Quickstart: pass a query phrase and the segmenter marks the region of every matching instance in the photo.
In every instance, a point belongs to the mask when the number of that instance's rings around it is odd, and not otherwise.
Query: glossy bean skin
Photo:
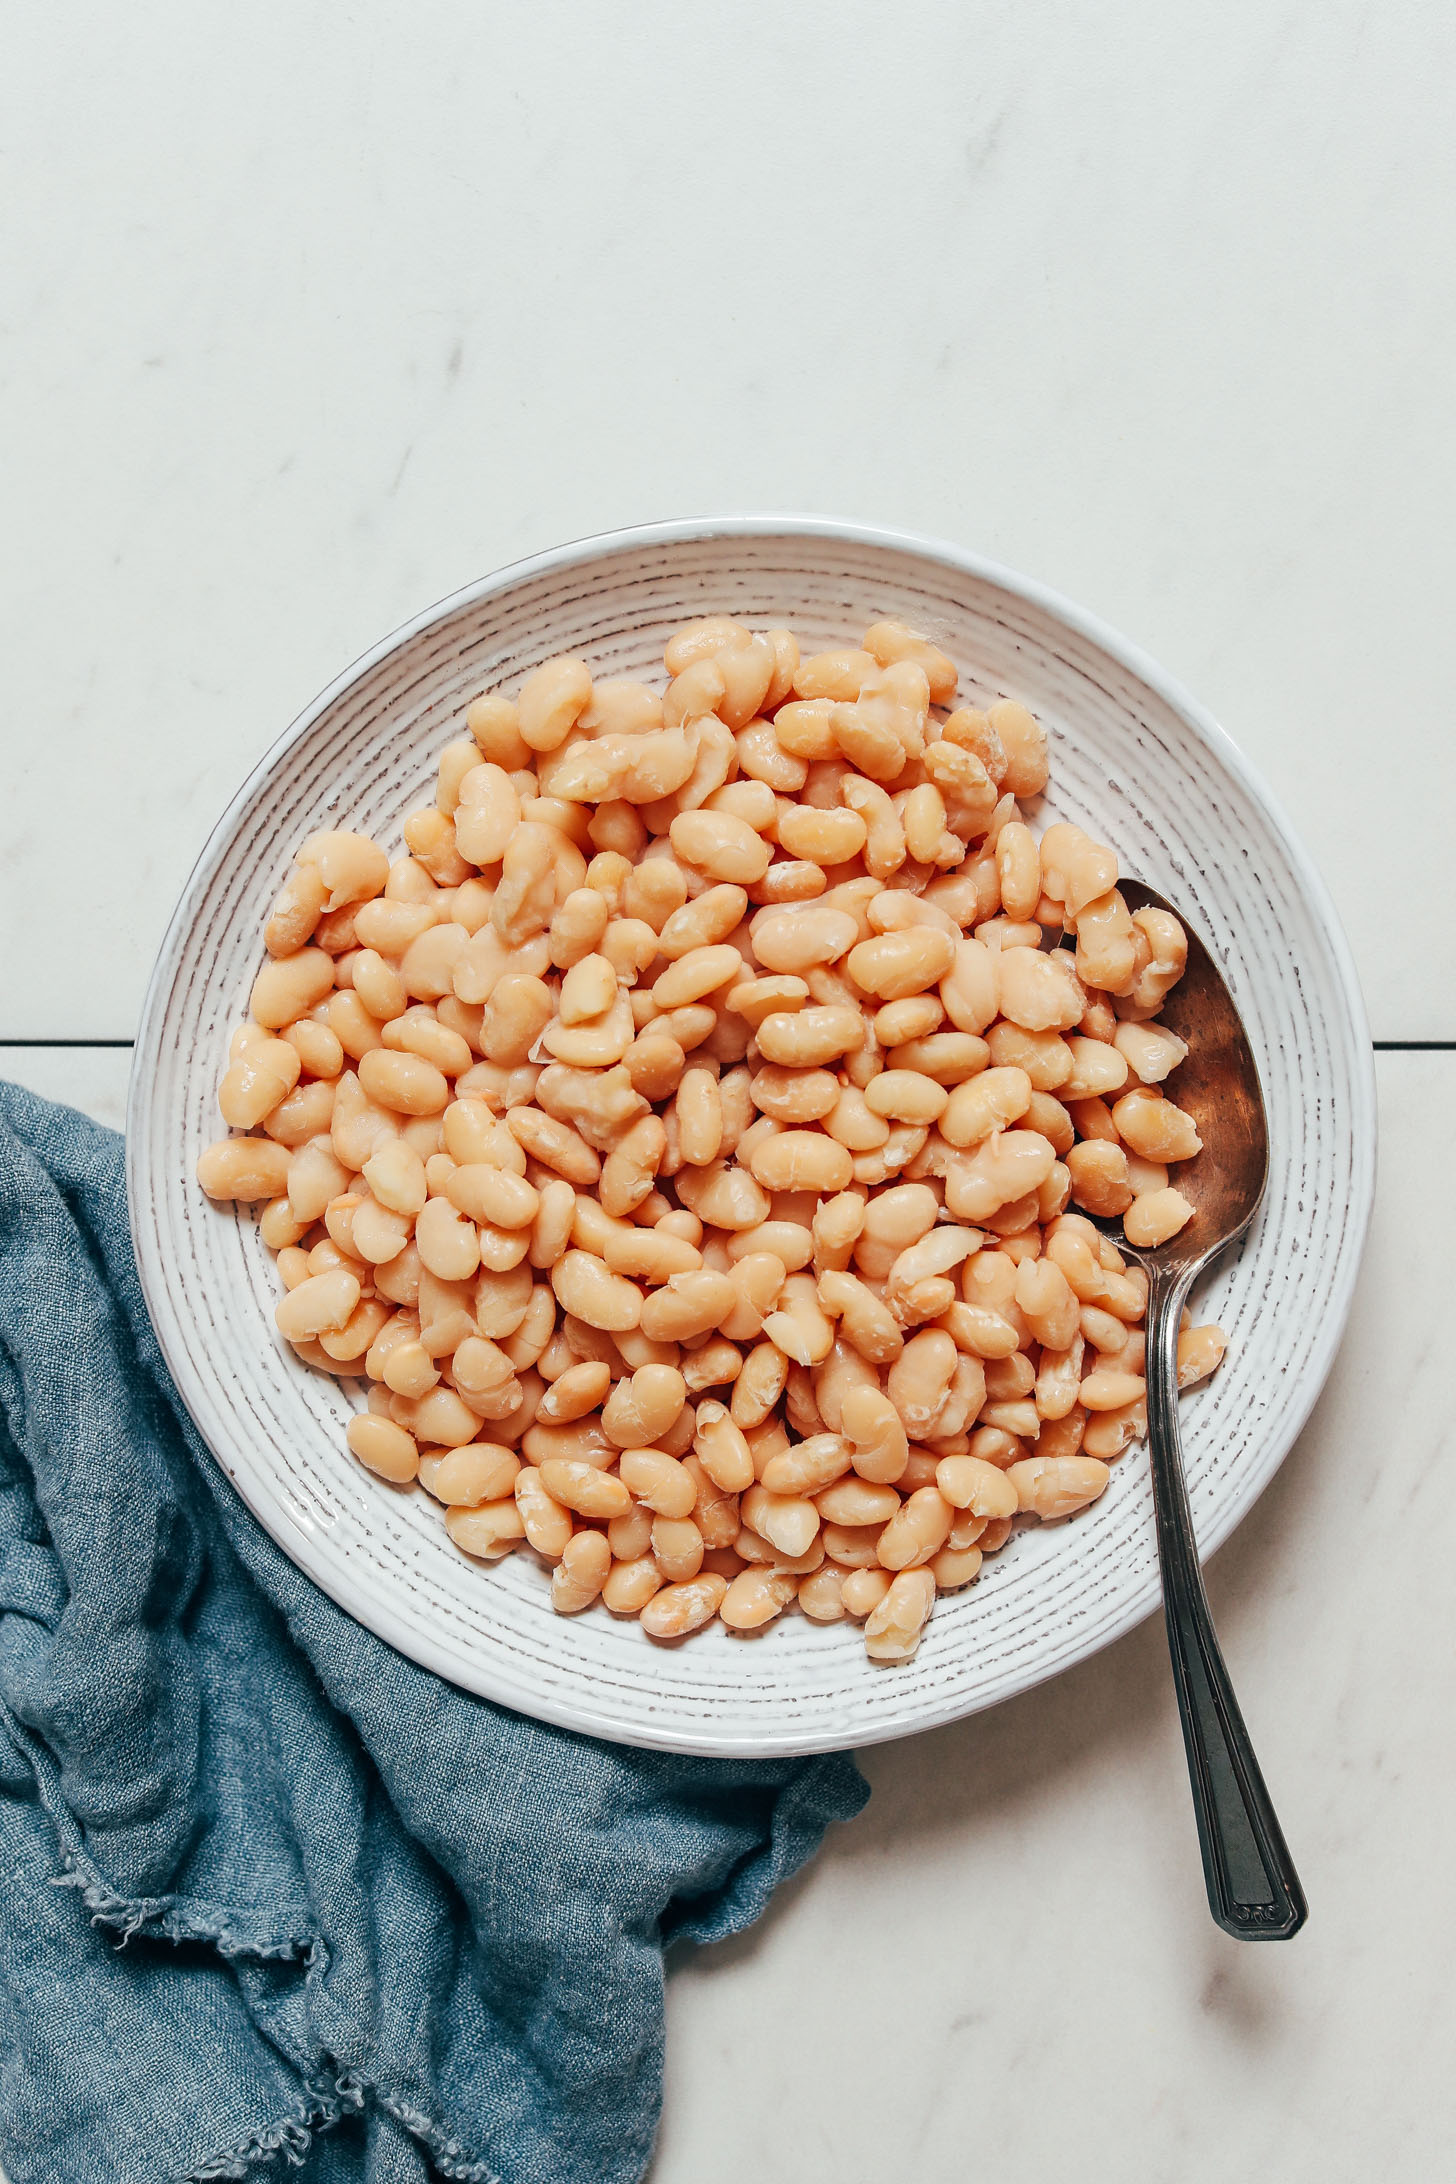
[[[293,1156],[287,1148],[265,1139],[244,1137],[224,1139],[206,1149],[197,1162],[197,1178],[205,1193],[215,1201],[250,1203],[278,1199],[286,1189]]]
[[[886,1524],[877,1546],[877,1558],[883,1567],[897,1571],[922,1564],[944,1545],[954,1520],[952,1508],[935,1486],[927,1485],[912,1492],[902,1505],[899,1514]]]
[[[1221,1362],[1227,1347],[1227,1339],[1222,1329],[1214,1324],[1182,1330],[1178,1336],[1177,1355],[1177,1381],[1180,1390],[1196,1385],[1213,1373]]]
[[[618,1476],[636,1501],[669,1519],[682,1519],[690,1515],[697,1499],[697,1488],[691,1476],[676,1459],[655,1448],[630,1448],[623,1451],[618,1461]]]
[[[746,1632],[760,1629],[779,1615],[799,1593],[800,1581],[791,1574],[768,1567],[749,1567],[734,1578],[728,1586],[718,1611],[722,1621],[731,1630]]]
[[[1085,1456],[1070,1456],[1059,1458],[1028,1458],[1011,1466],[1005,1475],[1017,1492],[1019,1508],[1051,1521],[1071,1514],[1097,1498],[1106,1488],[1109,1476],[1106,1464]]]
[[[902,1662],[913,1658],[935,1599],[935,1578],[927,1568],[902,1569],[892,1581],[879,1604],[872,1609],[865,1624],[866,1649],[871,1661]]]
[[[705,1574],[684,1583],[670,1584],[654,1594],[640,1610],[639,1621],[649,1636],[661,1640],[679,1638],[700,1627],[716,1615],[727,1593],[727,1580],[715,1574]]]
[[[351,1419],[346,1436],[349,1449],[366,1468],[393,1484],[405,1484],[417,1475],[419,1468],[418,1449],[412,1436],[390,1420],[362,1413]]]
[[[577,1614],[590,1606],[600,1594],[612,1567],[611,1550],[603,1533],[584,1530],[573,1535],[566,1543],[552,1573],[551,1584],[552,1607],[559,1614]]]

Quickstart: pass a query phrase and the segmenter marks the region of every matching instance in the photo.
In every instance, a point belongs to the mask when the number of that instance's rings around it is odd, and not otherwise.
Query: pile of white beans
[[[481,696],[441,758],[436,802],[406,819],[400,860],[359,833],[323,832],[304,843],[264,930],[267,951],[218,1096],[231,1135],[203,1153],[197,1176],[210,1198],[255,1207],[286,1287],[276,1323],[301,1360],[370,1387],[348,1446],[381,1479],[424,1486],[465,1554],[494,1561],[524,1542],[550,1565],[552,1604],[569,1615],[598,1602],[665,1641],[713,1621],[752,1632],[794,1603],[818,1622],[858,1618],[875,1661],[913,1656],[937,1593],[967,1586],[1023,1513],[1061,1519],[1101,1495],[1112,1463],[1145,1429],[1144,1279],[1084,1216],[1121,1216],[1129,1243],[1156,1244],[1191,1216],[1168,1171],[1200,1150],[1195,1124],[1161,1089],[1188,1050],[1155,1020],[1187,957],[1177,919],[1124,904],[1114,853],[1065,823],[1035,839],[1019,809],[1047,783],[1045,733],[1020,703],[952,709],[958,673],[948,656],[900,622],[879,622],[855,648],[802,658],[793,634],[710,617],[667,644],[665,693],[555,657],[507,697]],[[1224,1353],[1220,1329],[1183,1327],[1179,1385],[1204,1379]]]

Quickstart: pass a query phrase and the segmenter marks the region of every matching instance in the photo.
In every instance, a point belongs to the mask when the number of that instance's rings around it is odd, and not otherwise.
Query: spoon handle
[[[1151,1467],[1167,1631],[1210,1907],[1217,1925],[1244,1940],[1290,1938],[1306,1921],[1307,1904],[1247,1733],[1216,1638],[1200,1567],[1182,1465],[1177,1413],[1177,1339],[1180,1311],[1196,1268],[1152,1269],[1147,1324],[1147,1387]]]

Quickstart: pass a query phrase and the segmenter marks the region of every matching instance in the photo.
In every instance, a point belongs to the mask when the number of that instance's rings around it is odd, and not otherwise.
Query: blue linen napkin
[[[605,1745],[522,1718],[439,1681],[357,1625],[285,1560],[209,1457],[170,1383],[142,1302],[128,1240],[121,1139],[72,1112],[0,1083],[0,2152],[13,2184],[180,2184],[301,2168],[318,2184],[630,2184],[649,2161],[660,2102],[664,2023],[663,1946],[737,1932],[868,1792],[851,1760],[710,1762]]]

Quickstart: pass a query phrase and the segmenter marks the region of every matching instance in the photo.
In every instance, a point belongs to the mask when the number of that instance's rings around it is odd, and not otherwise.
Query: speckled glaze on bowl
[[[960,665],[962,696],[1022,698],[1050,730],[1053,779],[1034,821],[1069,818],[1116,847],[1124,867],[1184,907],[1225,968],[1258,1058],[1269,1114],[1273,1174],[1263,1211],[1246,1241],[1207,1284],[1200,1306],[1229,1329],[1231,1353],[1215,1381],[1184,1403],[1184,1442],[1202,1550],[1215,1549],[1253,1504],[1303,1426],[1331,1364],[1352,1294],[1373,1191],[1374,1080],[1364,1014],[1351,962],[1326,891],[1271,797],[1218,726],[1152,663],[1091,617],[1037,585],[946,544],[818,519],[754,517],[675,522],[593,538],[509,567],[430,609],[351,668],[286,731],[223,814],[183,892],[156,963],[137,1044],[128,1113],[128,1176],[134,1244],[151,1314],[179,1391],[218,1461],[278,1544],[336,1601],[409,1657],[510,1707],[604,1737],[704,1754],[805,1752],[894,1738],[988,1706],[1080,1661],[1146,1616],[1159,1598],[1150,1491],[1143,1451],[1123,1459],[1102,1502],[1067,1523],[1019,1534],[968,1592],[942,1600],[913,1664],[882,1669],[867,1662],[859,1628],[786,1617],[752,1640],[715,1629],[669,1648],[598,1609],[568,1621],[552,1614],[544,1570],[527,1552],[479,1567],[448,1543],[439,1509],[420,1489],[394,1490],[364,1471],[345,1450],[344,1427],[363,1390],[306,1370],[274,1331],[277,1272],[252,1223],[205,1201],[192,1173],[200,1149],[220,1133],[215,1088],[261,956],[261,924],[298,844],[313,828],[363,827],[399,853],[405,812],[431,797],[435,763],[468,701],[563,650],[585,654],[595,673],[659,676],[665,636],[707,610],[793,627],[806,647],[855,640],[869,620],[898,615],[932,634]]]

